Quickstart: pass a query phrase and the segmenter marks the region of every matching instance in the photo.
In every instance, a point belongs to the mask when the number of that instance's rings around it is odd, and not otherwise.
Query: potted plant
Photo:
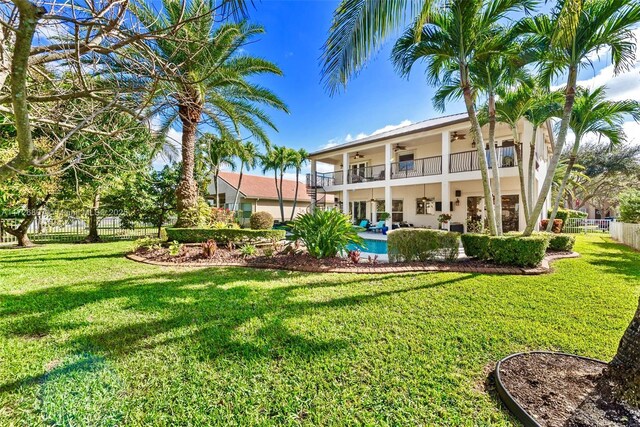
[[[440,227],[442,230],[451,219],[452,218],[450,214],[440,214],[437,219]]]
[[[390,213],[386,212],[379,212],[378,214],[377,212],[377,217],[378,221],[385,221],[391,216]]]

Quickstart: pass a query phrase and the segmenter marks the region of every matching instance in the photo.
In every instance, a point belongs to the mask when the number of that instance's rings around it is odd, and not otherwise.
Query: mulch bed
[[[606,366],[604,362],[565,354],[540,352],[516,355],[501,362],[499,372],[502,385],[520,407],[542,427],[581,426],[640,426],[640,412],[625,405],[611,403],[608,393],[598,386],[601,375]]]
[[[473,259],[464,258],[453,263],[447,263],[435,261],[427,263],[384,263],[366,259],[362,259],[360,263],[356,264],[345,258],[316,259],[305,253],[290,254],[276,253],[271,256],[265,256],[259,247],[255,256],[243,256],[238,249],[218,248],[213,257],[209,258],[203,256],[201,247],[197,245],[184,245],[179,255],[173,256],[168,253],[168,249],[162,248],[148,251],[143,249],[128,255],[129,259],[156,265],[197,267],[210,266],[242,266],[258,268],[265,268],[312,272],[363,273],[382,273],[432,271],[508,274],[541,274],[549,272],[548,260],[545,260],[541,266],[533,268],[522,268],[497,265]],[[549,260],[578,256],[574,253],[564,254],[556,254],[549,256]]]

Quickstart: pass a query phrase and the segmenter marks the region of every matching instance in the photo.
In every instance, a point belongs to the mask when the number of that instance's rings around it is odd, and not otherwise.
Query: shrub
[[[183,224],[187,224],[192,227],[203,227],[208,225],[210,218],[211,208],[207,202],[201,197],[199,197],[197,205],[184,209],[180,215],[181,220]]]
[[[416,261],[425,262],[433,259],[438,255],[443,257],[447,261],[452,261],[456,259],[458,255],[459,241],[459,234],[457,233],[426,229],[398,229],[389,233],[387,242],[389,259],[392,262],[398,262],[402,261],[409,262]]]
[[[490,236],[486,234],[480,234],[466,233],[461,236],[462,244],[465,252],[468,257],[472,257],[480,259],[485,260],[489,259],[489,252]]]
[[[218,244],[225,244],[241,242],[251,242],[263,239],[270,240],[282,240],[285,236],[285,230],[257,230],[233,228],[214,229],[210,228],[167,228],[167,235],[170,240],[176,240],[182,243],[197,243],[209,240],[213,240]]]
[[[385,221],[391,216],[390,213],[386,212],[381,212],[377,213],[377,220],[380,221]]]
[[[556,218],[553,223],[552,229],[552,233],[561,233],[561,232],[563,228],[564,221],[562,219]],[[549,221],[548,219],[542,219],[540,225],[540,230],[542,231],[546,231]]]
[[[257,251],[256,246],[255,246],[251,244],[245,244],[240,248],[240,252],[243,257],[253,256],[255,255]]]
[[[271,247],[266,247],[264,248],[263,249],[263,255],[267,257],[273,257],[273,256],[275,252],[275,248]]]
[[[254,212],[250,217],[250,228],[256,230],[261,230],[272,229],[274,224],[274,218],[270,213],[266,212]]]
[[[345,253],[348,251],[347,246],[351,244],[361,244],[362,240],[352,226],[350,216],[346,215],[335,209],[324,210],[316,209],[311,212],[300,215],[291,223],[291,241],[302,241],[305,245],[310,255],[316,258],[322,258],[333,257],[340,253]]]
[[[552,234],[549,238],[549,244],[548,249],[556,251],[563,251],[572,252],[575,242],[575,237],[571,235],[565,234]]]
[[[636,190],[627,190],[620,195],[619,199],[620,205],[619,209],[620,215],[620,221],[628,223],[640,223],[640,191]]]
[[[208,224],[210,225],[223,223],[229,228],[233,228],[234,225],[236,225],[235,220],[236,216],[236,212],[225,208],[218,208],[214,207],[210,208],[209,215]],[[225,227],[219,226],[216,228],[223,228]]]
[[[357,250],[351,250],[350,252],[349,250],[348,257],[349,259],[352,263],[357,264],[360,262],[361,255],[361,251]]]
[[[558,232],[561,232],[564,226],[567,222],[567,219],[572,218],[587,218],[587,213],[575,210],[569,209],[564,209],[560,208],[557,212],[555,220],[559,219],[563,221]],[[551,217],[552,210],[548,210],[548,217]],[[555,229],[555,223],[554,226]]]
[[[539,265],[545,255],[549,242],[548,236],[541,235],[537,235],[525,237],[519,236],[489,236],[489,256],[495,263],[500,264],[523,267],[531,267]]]
[[[212,258],[217,250],[217,245],[215,241],[210,239],[201,244],[203,257],[208,258]]]
[[[157,238],[149,237],[144,237],[134,241],[132,245],[132,251],[137,251],[141,249],[148,250],[155,250],[161,248],[163,240]]]
[[[180,242],[174,240],[170,243],[168,252],[170,256],[178,256],[182,250],[183,246],[183,245],[179,243]]]

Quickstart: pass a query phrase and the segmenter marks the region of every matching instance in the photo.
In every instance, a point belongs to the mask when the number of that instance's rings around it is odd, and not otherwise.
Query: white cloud
[[[413,124],[410,120],[404,120],[398,124],[394,125],[387,125],[381,128],[374,130],[372,133],[368,134],[362,132],[358,133],[355,137],[349,132],[344,138],[334,138],[330,140],[325,144],[320,147],[320,149],[326,149],[334,147],[342,144],[351,142],[355,141],[371,136],[380,134]]]

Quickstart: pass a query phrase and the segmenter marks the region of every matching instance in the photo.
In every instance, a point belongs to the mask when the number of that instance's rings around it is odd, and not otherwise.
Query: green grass
[[[0,250],[0,425],[448,425],[514,425],[513,419],[493,394],[484,390],[488,367],[510,353],[535,349],[559,350],[609,360],[637,305],[640,288],[640,254],[600,236],[579,237],[576,248],[584,257],[556,262],[554,274],[534,277],[464,274],[324,275],[227,268],[195,269],[163,268],[134,263],[122,258],[130,243],[122,242],[92,245],[53,245],[27,250]]]

